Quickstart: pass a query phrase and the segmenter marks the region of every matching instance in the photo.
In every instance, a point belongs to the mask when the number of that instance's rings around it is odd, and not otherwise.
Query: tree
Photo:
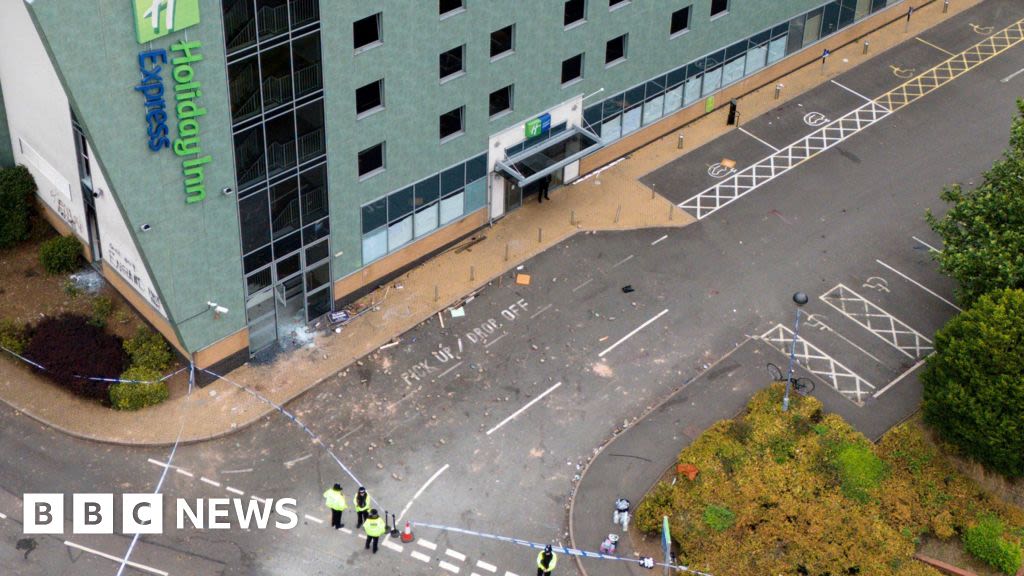
[[[929,358],[921,377],[924,384],[924,419],[964,453],[1008,477],[1024,476],[1024,289],[1004,289],[983,296],[969,309],[950,320],[936,335],[934,355]]]
[[[945,189],[940,197],[952,206],[945,216],[939,219],[928,213],[927,218],[930,225],[942,238],[946,249],[936,256],[941,269],[958,282],[957,294],[962,303],[969,305],[986,292],[1003,288],[1024,288],[1024,99],[1017,101],[1019,115],[1012,122],[1010,147],[991,169],[984,174],[981,184],[973,190],[965,191],[957,184]]]
[[[9,248],[28,237],[32,207],[32,197],[36,191],[36,185],[30,172],[23,166],[0,169],[0,249]]]

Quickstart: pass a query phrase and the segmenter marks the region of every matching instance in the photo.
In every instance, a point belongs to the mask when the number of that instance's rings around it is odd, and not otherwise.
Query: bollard
[[[863,43],[863,54],[866,55],[868,54],[870,45],[869,41],[865,40]]]
[[[542,228],[540,227],[538,227],[538,243],[542,243]]]
[[[948,13],[949,6],[950,2],[949,0],[944,0],[943,9],[943,14]]]
[[[781,82],[775,85],[775,90],[774,97],[777,101],[780,97],[781,92],[784,86]]]
[[[684,147],[684,135],[681,133],[678,134],[677,143],[677,149],[683,149]]]
[[[509,261],[510,254],[509,249],[509,243],[506,242],[505,249],[505,253],[504,257],[505,263]]]
[[[621,212],[621,203],[617,208],[616,215],[615,213],[614,223],[618,223],[620,218]]]
[[[435,303],[439,301],[439,290],[437,285],[435,285],[434,290],[434,301]]]
[[[571,226],[576,226],[575,211],[571,209],[570,216],[570,222]]]
[[[674,204],[670,204],[669,215],[669,221],[672,221],[674,217],[674,210],[675,206]]]
[[[476,267],[472,266],[470,268],[470,280],[471,282],[475,281],[475,268]]]
[[[651,198],[652,202],[656,197],[656,193],[654,189],[652,187],[651,192]]]

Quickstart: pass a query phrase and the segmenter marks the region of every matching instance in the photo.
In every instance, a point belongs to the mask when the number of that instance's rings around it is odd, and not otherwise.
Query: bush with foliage
[[[78,269],[82,253],[82,246],[74,236],[60,236],[43,242],[39,250],[40,262],[47,273],[53,275],[72,272]]]
[[[32,199],[37,189],[34,179],[26,167],[22,166],[17,166],[6,168],[0,168],[0,249],[9,248],[26,239],[29,235],[32,209]]]
[[[1001,517],[1011,532],[1024,526],[1024,511],[1006,506],[963,477],[924,435],[918,422],[910,422],[890,431],[876,448],[836,414],[822,414],[820,401],[809,397],[795,397],[788,413],[781,413],[782,386],[776,384],[754,396],[738,420],[717,422],[680,453],[677,463],[694,464],[701,472],[693,482],[681,477],[675,484],[661,483],[648,493],[636,510],[636,527],[651,534],[660,534],[662,517],[667,515],[679,560],[695,569],[716,574],[880,574],[899,576],[933,575],[932,569],[912,559],[919,536],[933,529],[947,538],[962,531],[982,514],[991,513]]]
[[[161,335],[150,330],[144,326],[138,326],[135,335],[124,342],[124,349],[130,359],[130,365],[134,368],[146,368],[156,372],[161,373],[169,367],[173,360],[172,354],[165,340]]]
[[[983,296],[970,308],[949,321],[935,336],[935,350],[921,376],[924,386],[923,410],[926,421],[938,430],[942,437],[991,469],[1010,477],[1024,476],[1024,355],[1024,289],[1007,289]]]
[[[941,198],[952,206],[942,219],[935,218],[930,212],[926,215],[930,225],[943,238],[944,250],[935,254],[941,269],[958,282],[958,298],[968,306],[989,291],[1006,288],[1024,288],[1024,183],[1020,179],[1024,171],[1024,98],[1017,102],[1019,114],[1012,123],[1010,145],[1003,158],[984,174],[982,181],[975,189],[966,192],[957,184],[943,191]]]
[[[1016,573],[1022,562],[1022,551],[1019,544],[1006,540],[1003,536],[1005,526],[999,518],[992,515],[983,515],[979,520],[977,524],[967,529],[963,538],[965,547],[970,554],[994,567],[1004,573],[1012,576]]]
[[[19,354],[23,354],[29,339],[29,335],[26,327],[21,325],[14,321],[9,319],[4,319],[0,321],[0,345],[14,353]]]
[[[55,383],[79,395],[107,401],[109,383],[85,379],[84,377],[118,378],[123,371],[126,359],[121,339],[93,325],[86,317],[74,315],[64,315],[57,317],[45,317],[34,326],[32,337],[25,349],[24,356],[46,368],[41,374]]]
[[[106,326],[107,321],[113,312],[114,304],[110,298],[104,295],[99,295],[92,301],[92,312],[90,320],[95,326],[102,328]]]
[[[117,410],[136,410],[161,403],[169,398],[169,390],[165,381],[160,381],[161,375],[158,371],[145,367],[131,367],[120,376],[129,382],[118,382],[111,385],[109,391],[111,405]]]

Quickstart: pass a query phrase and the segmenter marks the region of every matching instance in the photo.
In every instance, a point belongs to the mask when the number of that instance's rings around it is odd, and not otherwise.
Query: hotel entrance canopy
[[[495,170],[521,188],[542,178],[600,149],[603,144],[598,136],[580,127],[571,126],[567,131],[545,140],[509,158],[497,162]]]

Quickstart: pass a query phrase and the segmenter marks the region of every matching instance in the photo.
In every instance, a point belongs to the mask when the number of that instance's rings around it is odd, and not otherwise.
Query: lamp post
[[[800,308],[808,302],[808,297],[803,291],[798,291],[793,295],[792,299],[797,306],[793,338],[791,343],[791,347],[788,370],[787,372],[785,392],[783,400],[782,411],[784,412],[788,411],[789,405],[789,397],[791,385],[793,378],[793,373],[795,362],[795,350],[799,332],[800,318]]]

